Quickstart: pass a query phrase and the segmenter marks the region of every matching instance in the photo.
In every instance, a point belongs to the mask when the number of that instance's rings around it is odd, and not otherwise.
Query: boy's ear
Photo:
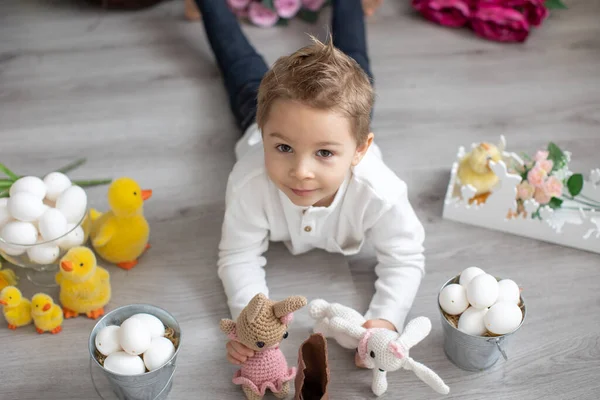
[[[352,166],[354,166],[358,165],[364,156],[371,145],[373,141],[374,137],[374,133],[370,132],[367,137],[367,138],[363,143],[358,146],[355,152],[355,154],[352,161]]]

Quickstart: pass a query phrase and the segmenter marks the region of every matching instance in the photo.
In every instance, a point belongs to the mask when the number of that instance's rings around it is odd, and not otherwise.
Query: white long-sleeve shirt
[[[269,294],[264,271],[266,260],[263,256],[270,242],[282,241],[292,254],[300,254],[316,248],[346,255],[358,254],[365,240],[372,241],[377,257],[375,292],[365,315],[366,319],[386,319],[402,332],[406,317],[412,305],[424,273],[424,230],[407,198],[407,186],[383,162],[378,148],[373,145],[359,164],[350,171],[329,207],[302,207],[294,205],[267,176],[260,132],[253,124],[236,146],[237,162],[229,177],[226,195],[226,208],[219,248],[218,273],[224,287],[232,317],[236,319],[241,311],[256,293]]]

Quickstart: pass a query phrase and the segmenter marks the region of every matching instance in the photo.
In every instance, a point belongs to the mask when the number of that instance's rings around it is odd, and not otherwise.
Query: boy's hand
[[[375,319],[373,320],[369,320],[364,323],[363,327],[367,329],[378,328],[383,328],[391,330],[396,331],[395,326],[387,320],[379,319]],[[362,361],[359,356],[358,352],[356,352],[355,357],[355,363],[357,367],[362,368],[366,368],[366,365]]]
[[[239,365],[244,363],[249,358],[254,356],[254,351],[251,349],[236,341],[231,340],[226,344],[227,354],[227,358],[229,362],[235,365]]]

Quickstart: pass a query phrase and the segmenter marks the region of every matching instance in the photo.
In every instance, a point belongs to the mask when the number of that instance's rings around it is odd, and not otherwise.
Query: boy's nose
[[[304,161],[299,161],[293,166],[292,171],[291,170],[293,176],[300,180],[308,179],[314,177],[314,175],[312,171],[308,162]]]

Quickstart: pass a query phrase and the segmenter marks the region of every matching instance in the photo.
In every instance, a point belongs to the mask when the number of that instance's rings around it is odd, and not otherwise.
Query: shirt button
[[[307,226],[304,228],[305,232],[311,232],[312,230],[313,229],[309,226]]]

